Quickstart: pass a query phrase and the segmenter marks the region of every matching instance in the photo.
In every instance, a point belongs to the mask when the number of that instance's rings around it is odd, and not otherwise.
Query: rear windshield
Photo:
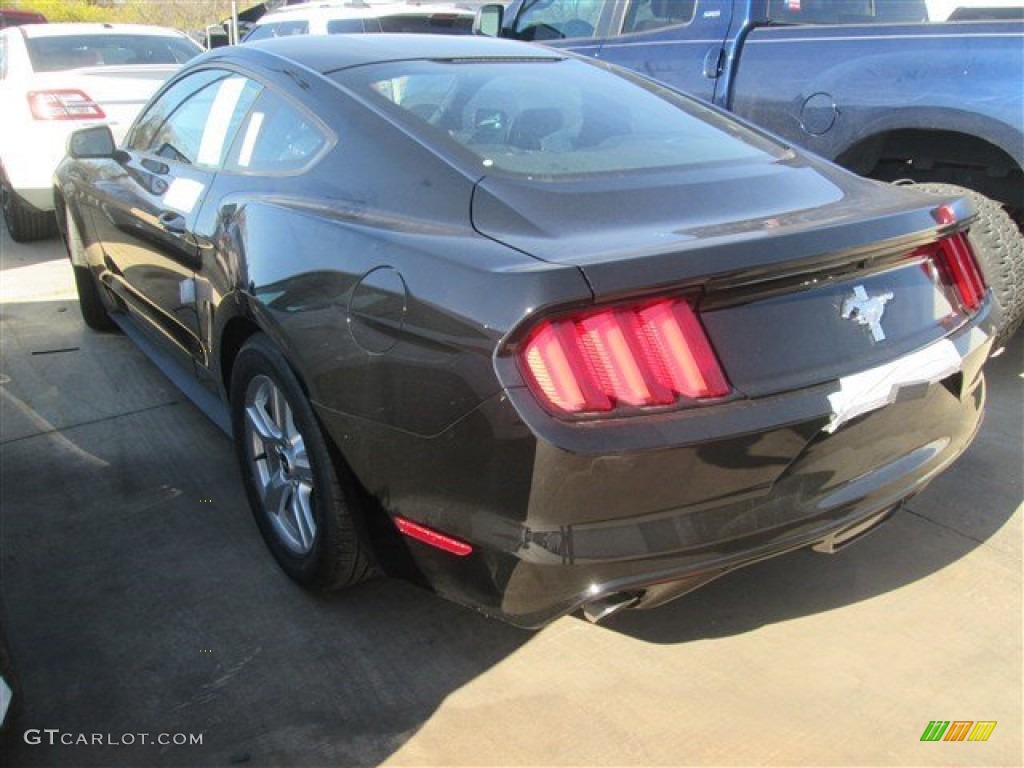
[[[197,44],[184,38],[149,35],[111,34],[94,35],[83,34],[77,35],[27,38],[26,45],[34,71],[39,72],[57,71],[83,67],[93,67],[150,64],[182,64],[203,51]]]
[[[379,104],[429,142],[447,144],[474,157],[488,171],[551,178],[781,158],[785,149],[694,101],[656,85],[577,60],[474,60],[458,61],[406,61],[347,69],[333,75],[339,82]]]
[[[382,16],[379,20],[382,31],[388,33],[418,33],[441,34],[471,34],[474,17],[453,14],[411,15],[399,15]]]

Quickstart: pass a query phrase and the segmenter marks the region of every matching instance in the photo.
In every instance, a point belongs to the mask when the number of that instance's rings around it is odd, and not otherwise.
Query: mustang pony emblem
[[[858,285],[853,290],[854,296],[844,299],[841,310],[843,319],[851,319],[862,325],[867,325],[871,333],[873,340],[877,342],[885,340],[886,336],[881,325],[881,320],[884,313],[886,303],[894,298],[894,294],[890,291],[870,298],[862,285]]]

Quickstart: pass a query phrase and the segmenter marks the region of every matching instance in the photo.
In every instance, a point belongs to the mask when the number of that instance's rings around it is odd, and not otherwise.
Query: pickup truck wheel
[[[1002,346],[1014,333],[1024,320],[1024,237],[1014,221],[999,203],[972,190],[954,185],[939,183],[918,183],[913,186],[921,191],[948,196],[959,196],[969,198],[978,214],[969,231],[968,238],[990,287],[1001,315],[997,332],[996,346]]]
[[[56,220],[53,212],[43,212],[34,210],[22,201],[12,189],[4,176],[0,181],[0,198],[6,227],[10,236],[15,242],[24,243],[48,238],[53,236],[56,231]]]
[[[354,481],[343,466],[336,466],[306,395],[283,355],[264,334],[255,334],[242,347],[231,370],[230,404],[235,447],[246,492],[257,524],[268,548],[287,575],[303,587],[332,590],[354,585],[374,575],[376,570],[356,519],[357,496]]]
[[[117,327],[111,319],[104,304],[96,278],[88,266],[81,266],[85,261],[81,236],[69,208],[66,216],[67,224],[66,246],[72,263],[81,314],[86,325],[93,330],[102,331],[114,331]]]

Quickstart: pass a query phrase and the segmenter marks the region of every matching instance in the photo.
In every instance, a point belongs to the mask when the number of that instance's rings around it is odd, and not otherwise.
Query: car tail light
[[[33,117],[38,120],[60,120],[101,119],[106,117],[102,108],[83,92],[79,90],[50,90],[44,91],[29,92],[27,96]]]
[[[976,259],[964,233],[956,233],[915,251],[915,255],[925,256],[936,265],[943,283],[953,290],[963,310],[969,313],[977,311],[985,300],[986,284]]]
[[[730,388],[695,312],[687,301],[680,299],[665,299],[609,307],[543,321],[529,336],[518,355],[529,385],[541,402],[558,412],[574,415],[611,412],[630,408],[674,405],[682,399],[700,399],[729,395]]]

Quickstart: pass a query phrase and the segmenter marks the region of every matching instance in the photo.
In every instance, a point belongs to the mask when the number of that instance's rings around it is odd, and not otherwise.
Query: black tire
[[[230,404],[236,454],[250,505],[264,541],[279,564],[291,579],[306,588],[334,590],[357,584],[378,573],[362,533],[355,482],[344,465],[335,463],[307,398],[284,356],[263,334],[256,334],[245,343],[234,362],[231,379]],[[271,437],[270,424],[279,428],[280,437]],[[283,399],[284,407],[275,399],[274,390]],[[290,410],[290,421],[283,407]]]
[[[2,203],[3,215],[9,235],[15,242],[24,243],[53,237],[56,233],[56,220],[53,212],[43,212],[35,210],[22,201],[11,188],[5,176],[0,181],[0,199]]]
[[[86,325],[93,330],[105,332],[117,331],[117,327],[110,317],[102,301],[96,279],[88,267],[73,267],[81,314]]]
[[[992,290],[999,315],[995,346],[1001,346],[1016,332],[1024,319],[1024,237],[1012,218],[999,203],[972,190],[955,185],[929,182],[914,185],[915,189],[948,197],[955,196],[969,198],[978,214],[969,231],[968,238],[988,284]]]
[[[79,231],[70,209],[65,209],[66,213],[67,228],[65,242],[69,257],[72,263],[81,314],[86,325],[94,330],[106,332],[117,330],[117,326],[110,317],[104,302],[95,276],[87,266],[75,265],[85,263],[84,249]]]

